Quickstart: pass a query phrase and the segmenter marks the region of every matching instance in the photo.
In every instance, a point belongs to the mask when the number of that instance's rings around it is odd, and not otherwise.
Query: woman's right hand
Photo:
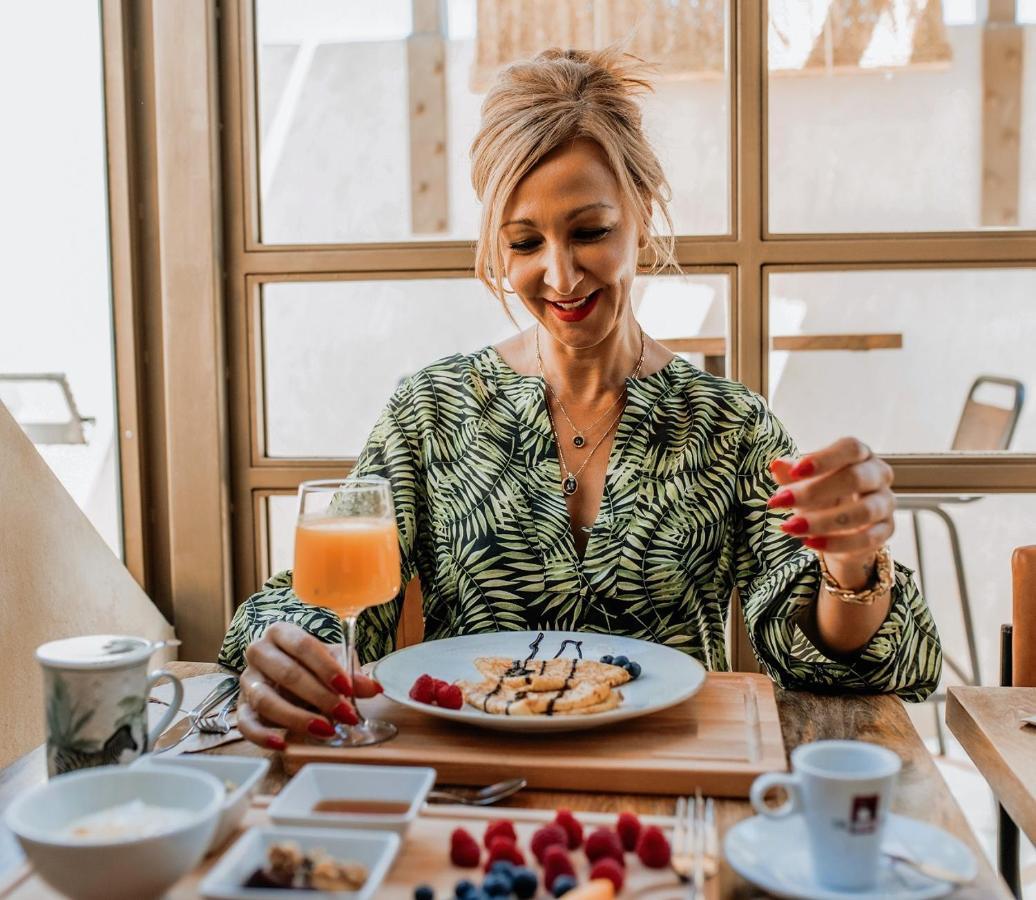
[[[245,649],[247,665],[240,677],[241,692],[237,712],[238,727],[244,737],[258,745],[277,750],[285,749],[284,733],[291,732],[325,739],[334,735],[334,721],[352,725],[359,721],[349,697],[372,697],[381,692],[381,686],[366,676],[356,675],[356,685],[351,685],[347,674],[336,658],[332,648],[296,625],[279,621],[267,628],[263,635]]]

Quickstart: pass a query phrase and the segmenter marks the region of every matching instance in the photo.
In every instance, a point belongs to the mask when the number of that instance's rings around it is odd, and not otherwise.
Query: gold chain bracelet
[[[876,573],[877,581],[874,586],[862,591],[854,591],[843,588],[831,575],[822,554],[819,556],[823,584],[828,593],[847,603],[862,605],[871,605],[880,597],[890,590],[893,584],[893,564],[890,550],[887,544],[878,551],[876,559]]]

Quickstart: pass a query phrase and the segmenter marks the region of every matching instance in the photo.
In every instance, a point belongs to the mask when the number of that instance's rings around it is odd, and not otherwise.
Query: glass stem
[[[356,671],[355,661],[356,657],[356,643],[355,636],[356,616],[348,616],[344,618],[343,639],[343,647],[342,651],[344,655],[342,662],[343,666],[347,670],[350,684],[353,689],[352,703],[358,717],[360,726],[365,725],[365,719],[358,705],[355,675]]]

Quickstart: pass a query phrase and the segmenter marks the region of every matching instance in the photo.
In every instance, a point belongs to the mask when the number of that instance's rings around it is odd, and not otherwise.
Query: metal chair
[[[961,452],[990,452],[1003,451],[1009,448],[1025,398],[1025,385],[1018,380],[990,375],[980,375],[971,384],[950,450]],[[897,497],[898,509],[910,512],[917,560],[917,578],[923,594],[925,590],[924,556],[920,524],[922,512],[931,514],[943,523],[946,529],[952,554],[968,658],[967,671],[956,658],[944,652],[944,662],[964,684],[975,685],[980,683],[980,668],[959,538],[954,521],[946,507],[965,505],[981,500],[981,496],[936,495],[908,496]],[[987,385],[998,385],[1010,390],[1012,398],[1010,405],[996,405],[976,399],[976,394]],[[939,754],[945,755],[945,741],[938,705],[945,700],[944,692],[937,692],[928,697],[934,710]]]
[[[1036,687],[1036,546],[1017,547],[1012,556],[1013,597],[1012,602],[1012,624],[1001,625],[1001,661],[1000,682],[1002,686]],[[998,870],[1014,896],[1021,898],[1019,862],[1019,828],[1004,808],[998,804]]]

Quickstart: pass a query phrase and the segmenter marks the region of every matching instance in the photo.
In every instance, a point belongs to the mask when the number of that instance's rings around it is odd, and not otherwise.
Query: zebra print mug
[[[112,764],[128,764],[143,754],[179,711],[183,695],[182,683],[166,670],[148,671],[148,663],[155,648],[153,643],[143,638],[115,635],[88,635],[49,642],[37,648],[36,655],[43,672],[47,744],[48,773],[50,777],[79,769]],[[147,727],[147,698],[152,687],[162,679],[172,682],[173,698],[161,719],[149,733]]]

